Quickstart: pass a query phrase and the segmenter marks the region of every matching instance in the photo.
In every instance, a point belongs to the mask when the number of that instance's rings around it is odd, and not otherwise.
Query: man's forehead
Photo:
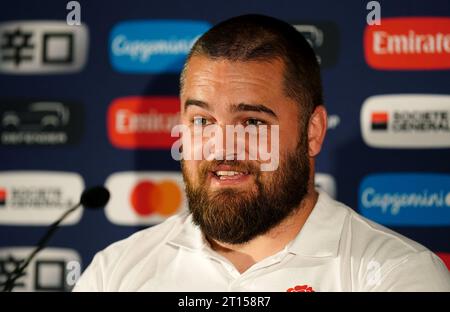
[[[187,63],[185,77],[191,79],[198,77],[200,75],[213,75],[218,76],[222,75],[233,76],[242,76],[249,75],[254,78],[265,77],[272,77],[271,81],[275,78],[277,74],[283,74],[284,64],[280,59],[260,60],[252,60],[248,61],[236,60],[231,60],[224,58],[210,58],[206,56],[193,56]],[[254,73],[259,73],[259,76],[255,76]]]
[[[187,64],[185,73],[182,93],[193,91],[203,88],[218,88],[231,89],[235,91],[242,89],[243,92],[255,92],[260,94],[269,93],[276,93],[277,90],[281,91],[283,87],[283,71],[284,67],[282,62],[278,60],[264,61],[236,61],[223,58],[210,58],[203,56],[193,56]]]

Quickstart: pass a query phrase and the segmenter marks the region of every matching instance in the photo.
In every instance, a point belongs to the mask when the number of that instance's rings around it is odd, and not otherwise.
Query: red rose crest
[[[311,286],[305,285],[298,285],[292,288],[287,289],[287,292],[315,292]]]

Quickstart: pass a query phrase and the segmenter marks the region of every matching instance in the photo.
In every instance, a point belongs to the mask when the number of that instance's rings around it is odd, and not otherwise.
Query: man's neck
[[[240,273],[244,272],[254,264],[284,249],[286,245],[296,237],[302,228],[315,205],[319,194],[313,189],[305,197],[302,201],[299,208],[291,215],[284,220],[278,225],[267,233],[259,236],[244,244],[235,245],[223,243],[213,240],[209,240],[212,249],[226,258],[232,263]]]

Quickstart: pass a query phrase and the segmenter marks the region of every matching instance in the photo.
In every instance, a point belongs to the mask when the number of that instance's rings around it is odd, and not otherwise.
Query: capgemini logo
[[[185,59],[196,40],[205,32],[210,28],[210,24],[202,21],[162,20],[149,20],[145,21],[128,21],[120,23],[114,27],[110,35],[110,58],[113,68],[121,72],[161,73],[165,72],[174,73],[180,72],[184,63]]]
[[[450,175],[440,174],[412,173],[403,173],[401,174],[377,174],[368,176],[362,181],[359,192],[359,209],[361,214],[374,221],[387,225],[432,226],[440,226],[450,224]]]

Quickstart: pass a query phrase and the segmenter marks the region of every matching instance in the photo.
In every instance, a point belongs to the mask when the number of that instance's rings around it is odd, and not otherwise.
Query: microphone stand
[[[53,234],[58,228],[59,224],[71,213],[81,206],[81,200],[77,205],[73,207],[68,210],[56,221],[50,225],[46,233],[39,241],[36,248],[33,251],[26,259],[22,266],[17,266],[13,272],[9,273],[4,285],[3,292],[11,292],[15,285],[15,281],[22,276],[24,271],[39,251],[40,252],[44,247]]]

